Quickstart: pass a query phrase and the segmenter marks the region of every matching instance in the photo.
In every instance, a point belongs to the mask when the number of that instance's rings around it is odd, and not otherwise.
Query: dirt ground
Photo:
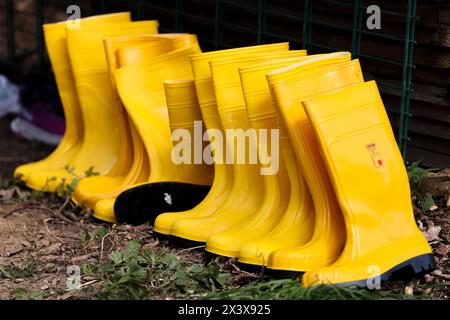
[[[35,160],[50,152],[51,148],[19,139],[9,132],[7,119],[0,120],[0,299],[39,299],[142,298],[141,291],[147,290],[149,294],[146,299],[203,298],[209,291],[222,290],[222,298],[280,298],[281,290],[288,290],[285,283],[269,279],[261,284],[260,276],[240,270],[233,260],[221,259],[212,260],[199,248],[183,249],[155,239],[150,226],[109,225],[92,221],[89,212],[74,208],[69,202],[22,188],[7,181],[18,164]],[[382,288],[387,297],[437,299],[450,299],[450,264],[449,260],[450,226],[449,220],[450,208],[445,205],[445,199],[439,199],[435,210],[424,213],[416,208],[416,220],[433,248],[438,269],[432,273],[408,283],[389,283]],[[71,265],[81,267],[81,290],[68,291],[68,269]],[[261,295],[255,284],[275,288],[280,291]],[[228,294],[226,290],[240,287],[240,293]],[[257,292],[254,296],[243,296],[245,292]],[[139,247],[134,247],[134,239],[139,239]],[[295,298],[299,297],[286,294],[285,297]]]

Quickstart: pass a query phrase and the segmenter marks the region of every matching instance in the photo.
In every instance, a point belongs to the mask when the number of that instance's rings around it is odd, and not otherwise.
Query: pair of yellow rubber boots
[[[171,207],[184,209],[192,207],[203,199],[208,190],[213,173],[207,166],[173,168],[170,158],[171,142],[169,121],[166,103],[171,104],[172,99],[183,92],[185,84],[172,84],[167,100],[164,95],[163,79],[192,78],[187,58],[190,54],[198,53],[199,49],[196,37],[191,35],[165,35],[154,36],[135,36],[146,43],[134,46],[129,43],[133,40],[130,36],[106,39],[105,43],[112,53],[115,47],[119,65],[111,71],[114,85],[118,87],[118,102],[123,104],[129,117],[134,154],[130,169],[119,187],[109,194],[97,194],[97,198],[102,198],[94,206],[94,216],[103,220],[114,222],[116,215],[122,221],[138,224],[151,220],[151,214],[155,216]],[[105,181],[109,177],[91,177],[80,181],[74,193],[74,198],[92,200],[95,193],[89,186],[108,185]],[[189,192],[181,192],[184,198],[176,197],[168,203],[164,200],[166,195],[175,194],[174,189],[188,189]],[[197,110],[189,106],[189,114],[194,115]],[[115,210],[118,195],[120,204],[126,203]],[[120,214],[115,215],[114,210]]]
[[[127,146],[120,139],[118,127],[122,125],[117,114],[113,107],[114,102],[107,72],[106,58],[98,52],[103,52],[103,38],[112,35],[120,34],[157,33],[158,22],[154,21],[130,22],[130,13],[118,13],[81,19],[79,28],[71,27],[64,22],[44,25],[44,33],[50,59],[52,63],[66,118],[67,130],[63,139],[57,150],[47,158],[37,163],[27,164],[16,169],[15,175],[21,177],[30,188],[46,191],[54,191],[65,182],[70,184],[71,179],[84,176],[86,171],[103,174],[113,170],[122,171],[121,163],[117,163],[118,154],[122,151],[121,146]],[[103,147],[98,147],[101,141]]]
[[[311,123],[321,123],[321,119],[310,119],[303,108],[302,101],[342,88],[365,86],[358,60],[351,61],[348,53],[281,59],[283,55],[259,53],[253,48],[243,48],[203,54],[191,58],[199,100],[206,126],[210,128],[237,129],[257,128],[270,129],[278,127],[280,131],[280,157],[284,162],[276,175],[261,177],[251,165],[216,165],[216,176],[211,192],[199,206],[187,212],[161,214],[154,223],[156,232],[207,244],[207,251],[221,255],[238,258],[240,262],[253,265],[263,265],[273,270],[306,273],[302,279],[305,286],[322,283],[366,285],[370,279],[379,276],[383,281],[399,273],[417,274],[432,269],[434,264],[429,246],[415,225],[410,204],[407,177],[388,122],[378,134],[390,136],[384,148],[396,160],[381,174],[376,174],[378,187],[362,194],[363,186],[371,181],[370,166],[359,163],[366,159],[354,160],[352,151],[353,136],[345,147],[348,154],[339,159],[327,158],[322,160],[321,140],[317,139]],[[350,188],[345,195],[340,193],[337,186],[342,179],[326,169],[336,160],[349,171],[346,183]],[[395,190],[399,188],[403,191],[401,206],[390,205],[388,186]],[[343,108],[359,100],[357,95],[344,101],[342,108],[338,93],[336,103],[329,99],[329,110]],[[355,189],[359,191],[358,198],[352,196],[351,179],[362,179]],[[332,126],[321,126],[325,136],[339,129]],[[385,194],[385,205],[375,205],[381,191]],[[369,123],[353,118],[350,123],[357,122],[361,128],[369,127]],[[377,151],[372,151],[371,164],[379,160]],[[351,127],[344,118],[339,125],[347,129]],[[378,99],[377,112],[383,114],[384,110]],[[260,170],[265,159],[268,155],[260,154]],[[220,166],[223,166],[224,178],[219,180]],[[365,115],[379,120],[381,116]],[[356,211],[353,202],[361,207]],[[313,105],[314,100],[309,100],[307,105]],[[259,150],[267,150],[259,144]],[[352,170],[359,171],[351,176]],[[413,240],[415,247],[409,246]]]
[[[64,138],[57,150],[44,160],[21,166],[15,170],[15,176],[24,180],[28,186],[41,191],[55,191],[76,186],[71,198],[76,202],[93,209],[95,217],[111,222],[115,221],[114,210],[115,196],[138,183],[161,181],[170,181],[172,189],[178,180],[197,192],[183,203],[191,203],[188,208],[199,202],[207,192],[213,174],[211,168],[204,166],[177,168],[162,167],[160,163],[170,163],[170,159],[165,159],[171,147],[170,130],[163,89],[163,81],[167,78],[192,79],[188,55],[201,52],[195,35],[173,34],[156,35],[158,23],[154,21],[130,22],[129,12],[81,19],[79,29],[71,29],[64,23],[44,25],[45,38],[64,108],[68,127]],[[123,74],[133,79],[127,79],[122,88],[138,87],[144,91],[156,91],[157,98],[146,102],[147,107],[154,107],[153,114],[148,116],[145,123],[136,123],[144,116],[139,113],[139,107],[133,104],[131,108],[124,108],[118,93],[116,70],[119,77]],[[149,127],[156,127],[152,145],[143,143]],[[152,87],[146,88],[140,80],[153,77],[154,81],[147,84]],[[183,91],[183,85],[174,84],[172,91]],[[86,172],[99,174],[84,178]],[[192,108],[192,115],[198,114],[198,108]],[[129,68],[130,72],[123,71],[119,67]],[[160,190],[160,186],[153,186],[153,189]],[[148,157],[152,151],[154,157]],[[170,95],[177,96],[177,92]]]
[[[15,171],[14,175],[26,182],[28,186],[38,190],[43,190],[47,189],[47,180],[57,180],[55,175],[50,179],[43,173],[44,169],[48,174],[52,170],[57,170],[64,169],[76,156],[82,148],[84,130],[81,110],[76,88],[74,74],[71,65],[67,43],[66,29],[68,28],[66,23],[62,22],[53,24],[44,25],[45,39],[50,59],[52,64],[66,119],[66,132],[61,142],[55,151],[48,157],[40,161],[20,166]],[[122,24],[130,21],[130,17],[129,13],[121,13],[117,14],[104,15],[80,20],[80,27],[91,27],[95,25],[103,24],[118,23]],[[45,175],[43,183],[41,177]]]
[[[433,270],[434,260],[429,246],[415,224],[411,206],[407,174],[378,91],[374,83],[364,83],[358,61],[348,61],[350,57],[323,56],[267,73],[267,78],[275,104],[285,122],[292,119],[287,128],[297,154],[297,158],[312,196],[316,217],[314,234],[309,242],[300,247],[272,252],[268,265],[281,266],[285,269],[306,272],[302,279],[304,286],[320,283],[349,284],[365,286],[377,279],[386,280],[393,276],[409,276]],[[327,259],[314,261],[315,251],[322,252],[324,248],[328,249]],[[323,97],[328,97],[326,105],[319,106],[314,101],[322,101]],[[369,141],[362,146],[366,153],[360,151],[360,144],[362,140]],[[346,145],[336,154],[336,145]],[[370,105],[370,111],[358,111]],[[389,159],[387,164],[381,158]],[[351,97],[346,92],[354,93]],[[371,134],[372,129],[378,132]]]

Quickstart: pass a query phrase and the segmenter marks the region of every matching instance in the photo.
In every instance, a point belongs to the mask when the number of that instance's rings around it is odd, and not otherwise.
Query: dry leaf
[[[24,247],[21,245],[13,245],[12,247],[8,248],[7,249],[6,253],[8,257],[10,257],[18,253],[19,253],[24,250]]]
[[[46,247],[41,250],[40,251],[45,254],[48,255],[52,254],[56,254],[60,253],[61,249],[61,243],[54,243]]]
[[[0,198],[2,198],[4,200],[8,200],[12,199],[17,190],[16,189],[18,188],[13,188],[11,189],[4,189],[0,190]]]
[[[441,227],[439,226],[430,226],[426,232],[422,232],[427,240],[427,241],[442,240],[439,238],[439,234],[441,230]]]
[[[439,208],[437,205],[432,205],[429,209],[429,211],[434,211]]]
[[[441,270],[437,269],[438,270],[433,271],[433,274],[443,278],[446,279],[450,280],[450,275],[446,274],[443,274]]]
[[[413,294],[413,288],[412,286],[408,286],[406,287],[405,287],[404,291],[406,295],[408,295],[412,296]]]
[[[431,274],[426,274],[424,277],[426,283],[429,283],[433,281],[434,280],[434,276],[430,275]]]
[[[441,255],[446,256],[447,256],[450,251],[450,250],[447,246],[443,245],[442,245],[436,249],[435,252]]]

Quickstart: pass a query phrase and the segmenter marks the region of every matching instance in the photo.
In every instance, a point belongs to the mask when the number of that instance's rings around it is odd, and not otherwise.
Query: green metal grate
[[[387,64],[401,66],[403,71],[401,84],[397,86],[380,80],[376,80],[380,86],[393,87],[401,90],[401,99],[399,111],[399,123],[397,137],[398,144],[404,159],[406,159],[407,151],[407,145],[409,141],[408,132],[408,123],[411,116],[410,109],[410,96],[412,92],[412,72],[415,67],[413,64],[413,51],[415,42],[415,27],[417,0],[407,0],[407,12],[401,13],[385,10],[381,10],[381,15],[390,15],[403,18],[405,27],[404,38],[397,37],[387,34],[378,33],[367,30],[363,27],[363,21],[364,13],[368,7],[364,5],[364,0],[353,0],[353,3],[346,2],[335,0],[306,0],[305,9],[304,21],[303,45],[310,53],[314,47],[332,51],[336,51],[339,49],[330,46],[314,42],[311,35],[314,26],[319,25],[326,27],[342,29],[352,32],[351,50],[353,58],[361,58],[373,60]],[[404,51],[403,60],[394,60],[372,55],[361,53],[361,44],[363,35],[370,35],[381,39],[403,43],[404,47]],[[321,2],[342,6],[352,6],[353,10],[353,24],[351,28],[344,26],[314,19],[314,2]]]
[[[68,0],[36,0],[30,3],[30,11],[19,11],[15,8],[19,1],[11,0],[0,0],[0,12],[4,11],[4,20],[3,26],[6,34],[5,39],[0,39],[0,45],[4,45],[6,49],[3,56],[0,56],[0,63],[20,70],[21,66],[18,60],[18,53],[17,36],[19,32],[34,36],[34,48],[29,50],[28,55],[36,54],[37,59],[37,72],[46,72],[41,68],[47,61],[42,26],[45,22],[52,21],[51,17],[46,16],[45,11],[45,6],[50,2],[58,4],[60,8],[66,8],[74,1]],[[32,24],[22,25],[17,25],[19,15],[32,17],[34,21]]]
[[[408,125],[410,114],[410,97],[412,90],[411,75],[415,67],[412,63],[415,40],[416,0],[407,0],[407,12],[402,13],[382,10],[382,15],[396,16],[403,19],[405,28],[404,37],[397,37],[368,30],[363,26],[363,19],[367,7],[362,0],[306,0],[293,3],[298,12],[284,11],[275,9],[276,0],[214,0],[202,2],[209,13],[201,15],[188,10],[194,0],[170,0],[162,2],[157,0],[140,0],[126,1],[102,0],[97,2],[93,12],[82,11],[83,15],[121,10],[132,10],[137,20],[150,18],[158,19],[164,15],[165,19],[161,24],[160,32],[198,32],[201,46],[207,50],[216,50],[241,45],[225,41],[226,33],[233,32],[239,34],[253,44],[261,44],[277,41],[290,41],[294,47],[303,47],[310,52],[346,50],[351,51],[353,57],[376,61],[389,65],[402,67],[402,80],[399,85],[378,81],[379,85],[401,89],[401,101],[398,109],[399,119],[397,138],[400,149],[405,160],[408,140]],[[19,68],[16,59],[16,33],[20,30],[16,28],[14,20],[17,13],[14,8],[14,0],[0,0],[0,10],[5,12],[4,25],[6,29],[5,45],[6,53],[2,62]],[[44,64],[46,58],[41,24],[52,20],[45,16],[45,6],[50,2],[64,8],[75,2],[70,0],[36,0],[33,14],[35,18],[34,30],[26,31],[35,33],[35,51],[39,64]],[[360,50],[365,36],[375,37],[404,44],[403,59],[394,60],[366,54]],[[348,26],[321,20],[315,16],[315,8],[320,2],[352,10],[352,24]],[[336,48],[326,43],[316,40],[313,33],[318,27],[342,30],[351,33],[351,44],[349,48]],[[255,19],[244,25],[225,19],[225,14],[231,10],[240,10]],[[281,19],[297,27],[277,31],[268,23],[273,19]],[[191,19],[205,26],[202,30],[194,30],[188,25]],[[208,31],[206,35],[200,35],[204,30]]]

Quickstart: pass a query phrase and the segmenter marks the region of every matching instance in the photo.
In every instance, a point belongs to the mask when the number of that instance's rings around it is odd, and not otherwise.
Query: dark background
[[[365,27],[366,14],[365,7],[375,2],[359,0],[323,0],[303,1],[273,0],[168,0],[133,0],[129,1],[111,0],[86,1],[48,0],[0,0],[0,72],[19,84],[30,71],[49,75],[50,67],[46,56],[41,25],[45,22],[54,22],[67,19],[66,9],[69,4],[79,4],[83,16],[107,12],[132,11],[134,20],[155,19],[160,20],[160,32],[186,32],[198,34],[203,51],[283,41],[289,41],[292,48],[308,48],[310,53],[327,52],[335,50],[348,50],[361,60],[366,80],[377,79],[393,126],[401,147],[407,145],[403,153],[407,161],[422,160],[422,165],[429,167],[450,167],[450,161],[450,6],[448,1],[426,0],[417,1],[407,0],[396,1],[376,0],[382,11],[382,29],[371,31]],[[417,14],[409,21],[415,24],[414,34],[408,33],[408,12]],[[412,70],[411,84],[405,74],[405,70]],[[305,25],[310,31],[310,37],[305,37],[303,32]],[[309,15],[305,15],[305,5],[312,5]],[[408,47],[413,46],[413,55],[406,53]]]

